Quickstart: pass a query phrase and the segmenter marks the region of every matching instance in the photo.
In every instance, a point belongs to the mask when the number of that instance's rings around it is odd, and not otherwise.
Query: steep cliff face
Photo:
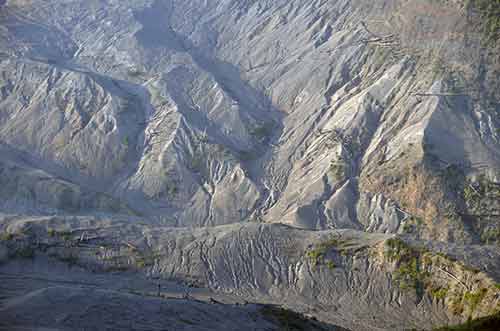
[[[450,251],[475,249],[484,261],[497,259],[500,232],[500,3],[486,0],[309,0],[191,0],[21,1],[0,1],[0,210],[13,216],[2,216],[3,231],[12,219],[62,214],[65,223],[76,217],[106,217],[144,224],[142,236],[153,229],[170,233],[157,242],[148,242],[148,247],[174,254],[182,263],[162,258],[153,274],[202,279],[205,286],[248,295],[274,301],[288,291],[293,299],[319,291],[325,298],[307,298],[304,306],[347,298],[344,306],[326,308],[323,318],[347,327],[391,329],[384,319],[403,326],[405,321],[429,326],[494,311],[494,307],[471,308],[460,298],[481,289],[471,283],[474,276],[454,265],[445,266],[435,257],[411,251],[397,260],[380,255],[381,242],[395,234],[431,247],[450,244]],[[299,240],[305,235],[312,246],[322,243],[316,231],[353,230],[360,241],[370,237],[370,254],[357,266],[354,260],[345,261],[345,275],[327,276],[295,256],[306,249]],[[443,302],[430,295],[445,289],[441,279],[426,279],[427,298],[420,292],[411,298],[386,281],[400,265],[408,269],[416,258],[418,267],[439,275],[438,267],[453,274],[456,282]],[[199,267],[191,268],[182,242],[168,247],[178,235],[200,248]],[[225,259],[225,248],[230,248],[232,261],[242,258],[238,250],[276,261],[266,265],[251,258],[230,266]],[[477,265],[490,279],[477,278],[490,296],[499,272]],[[204,247],[215,243],[219,235],[230,240],[220,247],[211,247],[210,257],[202,256]],[[379,317],[366,317],[372,302],[385,302]],[[292,227],[250,224],[249,234],[241,235],[246,223],[283,223]],[[281,236],[288,238],[286,251],[274,252]],[[269,236],[266,229],[278,229],[279,235]],[[418,302],[406,310],[400,307],[411,301]],[[437,312],[429,321],[425,311]],[[96,220],[96,228],[107,225]],[[365,298],[361,289],[370,289]]]

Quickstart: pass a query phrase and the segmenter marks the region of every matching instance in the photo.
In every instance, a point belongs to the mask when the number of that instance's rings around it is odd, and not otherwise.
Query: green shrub
[[[417,257],[413,257],[408,261],[402,261],[399,265],[394,273],[394,278],[399,284],[400,288],[405,289],[412,288],[416,290],[420,290],[423,285],[423,282],[426,276],[426,274],[420,270],[418,261]]]
[[[401,239],[397,238],[390,238],[385,243],[386,248],[384,252],[389,261],[396,263],[396,269],[394,272],[394,279],[402,290],[413,289],[416,291],[417,296],[422,297],[424,293],[424,284],[429,275],[421,269],[422,252],[425,252],[425,249],[418,249],[411,247]]]
[[[403,226],[403,232],[406,233],[413,233],[415,228],[414,225],[408,222],[406,222]]]
[[[466,292],[464,295],[464,299],[469,305],[471,312],[471,313],[475,311],[486,295],[488,291],[489,290],[485,288],[481,288],[475,292]]]
[[[445,299],[448,293],[448,288],[438,288],[436,289],[432,289],[430,293],[432,294],[430,295],[436,299],[440,300]]]
[[[307,252],[307,256],[313,265],[314,266],[321,264],[324,262],[324,258],[328,251],[331,249],[339,246],[341,242],[337,239],[335,238],[331,238],[321,243],[315,248]],[[334,263],[331,261],[327,261],[327,266],[330,266],[329,262]]]
[[[326,266],[331,270],[335,269],[336,267],[335,263],[333,261],[329,260],[326,262]]]
[[[398,238],[389,238],[385,243],[386,249],[385,253],[387,257],[388,257],[390,261],[395,261],[412,254],[413,250],[402,240]]]
[[[322,249],[315,249],[308,252],[307,251],[307,256],[313,265],[314,266],[315,266],[321,263],[325,253]]]

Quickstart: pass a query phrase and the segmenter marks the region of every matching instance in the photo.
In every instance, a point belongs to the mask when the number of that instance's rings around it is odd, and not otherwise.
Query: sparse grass
[[[14,235],[12,233],[6,232],[4,232],[0,234],[0,241],[10,241],[14,239]]]
[[[160,252],[142,252],[136,251],[135,266],[136,268],[141,269],[152,266],[154,265],[156,260],[160,259],[161,255]]]
[[[265,124],[260,124],[256,126],[248,132],[258,140],[262,142],[268,139],[272,134],[272,132],[274,128],[274,124],[270,123],[263,123]]]
[[[476,230],[480,236],[482,242],[488,244],[496,243],[500,245],[500,228],[496,222],[492,222],[500,210],[500,204],[498,203],[500,200],[500,185],[491,181],[490,179],[483,175],[478,177],[476,181],[465,181],[462,194],[463,199],[465,203],[465,207],[469,215],[473,216],[476,220],[476,224],[478,227]]]
[[[473,188],[473,183],[466,183],[463,190],[463,197],[465,201],[469,208],[474,209],[478,208],[480,206],[481,196],[481,195],[478,190]]]
[[[413,249],[402,240],[398,238],[389,238],[385,243],[386,249],[385,253],[387,257],[388,257],[390,261],[394,261],[399,260],[409,255],[413,255]]]
[[[444,75],[448,69],[445,62],[444,61],[439,55],[437,55],[431,60],[431,64],[430,69],[433,75],[433,80]],[[432,146],[426,146],[424,143],[424,150],[428,150],[432,149]]]
[[[403,232],[406,233],[413,233],[415,229],[415,228],[414,224],[409,223],[411,222],[406,222],[403,226]]]
[[[188,169],[194,172],[200,172],[203,160],[203,159],[202,155],[201,155],[196,152],[195,153],[193,156],[188,159],[187,166]]]
[[[71,239],[71,233],[69,232],[60,232],[59,235],[59,237],[65,241],[70,241]]]
[[[346,167],[345,163],[341,162],[335,162],[330,165],[329,173],[333,176],[331,177],[336,181],[341,181],[345,179],[347,171],[346,172]]]
[[[50,237],[55,237],[60,238],[65,241],[67,241],[71,240],[71,232],[69,231],[58,231],[54,229],[50,228],[47,231],[47,235]]]
[[[413,233],[421,230],[424,226],[424,222],[423,218],[415,216],[412,216],[404,223],[403,228],[403,232],[406,233]]]
[[[424,280],[428,275],[420,269],[420,264],[417,257],[413,257],[408,261],[401,262],[398,267],[394,274],[394,279],[398,282],[401,289],[415,289],[418,295],[422,295]]]
[[[56,231],[54,229],[50,228],[47,230],[47,235],[50,237],[55,237],[56,235]]]
[[[68,254],[70,255],[62,256],[57,256],[57,257],[59,260],[68,264],[71,266],[76,265],[78,262],[78,256],[75,254]]]
[[[178,187],[178,183],[176,181],[173,181],[166,183],[166,191],[167,195],[171,198],[175,197],[179,191]]]
[[[124,272],[129,270],[129,266],[122,264],[117,264],[115,265],[109,265],[105,267],[105,270],[108,272]]]
[[[484,243],[489,244],[492,242],[500,242],[500,228],[490,228],[488,229],[484,229],[481,234],[481,241]]]
[[[493,45],[500,36],[500,0],[469,0],[469,4],[470,8],[478,12],[480,16],[483,34],[487,43]]]
[[[35,252],[33,248],[26,246],[27,247],[22,247],[15,250],[13,254],[14,257],[16,257],[24,259],[30,259],[34,258],[35,254]]]
[[[136,261],[136,266],[140,269],[142,269],[146,267],[147,265],[146,266],[146,261],[142,259],[140,259]]]
[[[431,297],[438,300],[444,300],[451,312],[456,315],[462,315],[466,314],[473,315],[482,304],[489,294],[496,292],[499,288],[496,284],[491,285],[483,284],[473,291],[464,291],[463,281],[466,283],[472,281],[473,274],[481,272],[473,267],[466,266],[443,253],[435,253],[423,248],[416,248],[410,246],[400,239],[395,238],[390,240],[386,241],[384,253],[388,260],[394,262],[395,266],[394,274],[394,279],[399,285],[402,290],[415,290],[418,297],[422,297],[426,293]],[[440,270],[456,276],[462,284],[455,284],[453,281],[444,283],[434,276],[434,272],[440,272]]]
[[[109,252],[100,259],[104,262],[104,270],[109,271],[119,271],[138,270],[147,268],[155,265],[156,261],[160,259],[163,255],[159,252],[146,251],[142,251],[136,248],[128,247],[124,252],[124,250]]]
[[[390,53],[389,49],[385,47],[380,47],[374,46],[373,53],[373,66],[376,68],[380,68],[384,65],[386,65],[388,61],[388,57]]]
[[[335,263],[333,261],[329,260],[326,262],[326,266],[331,270],[335,269],[336,267]]]
[[[308,252],[307,251],[307,256],[313,265],[314,266],[320,264],[324,256],[325,252],[321,249],[315,249]]]
[[[448,326],[434,329],[434,331],[498,331],[500,324],[500,312],[498,312],[493,315],[473,320],[469,319],[466,323],[460,325],[452,326]]]
[[[456,262],[456,259],[455,259],[444,253],[440,252],[437,252],[433,254],[437,256],[438,256],[451,262]]]
[[[257,157],[256,153],[253,151],[239,151],[238,154],[239,159],[243,161],[248,161],[255,160]]]

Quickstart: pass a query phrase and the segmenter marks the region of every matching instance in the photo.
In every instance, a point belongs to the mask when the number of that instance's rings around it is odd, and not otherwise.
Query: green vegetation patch
[[[335,237],[329,239],[320,243],[306,253],[307,257],[313,266],[324,265],[332,270],[338,267],[338,266],[331,258],[327,258],[328,253],[332,251],[344,256],[355,254],[367,250],[368,246],[359,244],[354,241],[347,240],[341,240]]]
[[[473,312],[474,312],[485,297],[488,291],[486,288],[481,288],[474,292],[466,292],[464,295],[464,300],[468,303],[472,313]]]
[[[474,181],[467,180],[464,184],[462,197],[465,203],[465,207],[469,215],[474,217],[476,219],[477,231],[483,243],[490,244],[495,243],[500,244],[500,226],[496,220],[500,211],[500,184],[491,181],[485,175],[480,176]]]
[[[391,238],[386,241],[384,253],[389,261],[396,263],[396,269],[394,273],[394,279],[402,290],[415,289],[417,297],[422,297],[424,293],[424,285],[429,275],[424,269],[424,264],[422,260],[422,254],[426,250],[419,250],[412,247],[399,238]]]
[[[415,216],[410,216],[410,218],[404,223],[403,228],[403,232],[406,233],[417,233],[421,231],[424,228],[425,224],[423,218]]]
[[[325,257],[330,250],[338,247],[342,242],[336,238],[332,238],[328,240],[321,243],[313,249],[307,252],[306,255],[314,267],[315,266],[325,264],[331,269],[335,268],[334,262],[330,260],[326,260]]]
[[[472,10],[477,11],[480,16],[483,34],[488,42],[496,42],[500,36],[500,0],[469,0],[469,5]]]
[[[438,300],[442,300],[445,299],[448,293],[449,289],[447,288],[435,288],[437,289],[432,289],[430,292],[431,296]]]
[[[485,283],[474,286],[475,289],[466,286],[463,281],[459,280],[454,274],[458,270],[458,274],[467,272],[473,275],[481,271],[471,267],[466,266],[452,258],[442,253],[434,253],[424,248],[415,248],[398,238],[386,240],[385,245],[384,254],[387,259],[395,264],[395,269],[393,273],[393,278],[402,290],[415,290],[418,297],[422,298],[425,294],[432,298],[445,301],[450,310],[456,315],[460,315],[467,314],[472,316],[485,301],[488,296],[495,293],[499,290],[498,286]],[[456,280],[458,283],[451,282],[445,283],[439,281],[440,277],[435,277],[434,273],[438,273]]]
[[[492,228],[484,229],[481,233],[480,237],[482,242],[488,244],[492,243],[490,242],[495,242],[500,243],[500,227],[496,227],[498,228]]]
[[[329,259],[326,263],[326,266],[331,270],[335,269],[336,266],[334,262],[330,260]]]

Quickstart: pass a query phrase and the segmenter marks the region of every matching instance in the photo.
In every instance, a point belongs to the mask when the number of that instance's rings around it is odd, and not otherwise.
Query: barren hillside
[[[428,328],[491,314],[500,309],[500,10],[498,0],[58,0],[8,0],[0,4],[0,279],[47,270],[47,280],[57,275],[49,269],[55,263],[68,280],[81,271],[89,272],[86,282],[94,277],[129,277],[145,280],[134,289],[137,293],[159,279],[199,287],[228,301],[223,308],[185,301],[189,323],[199,308],[216,321],[222,308],[229,311],[228,330],[263,307],[235,307],[233,301],[276,304],[320,320],[316,328],[341,327],[357,330],[384,330]],[[0,312],[21,328],[35,325],[36,315],[15,322],[12,317],[28,307],[38,310],[50,296],[80,298],[79,286],[71,285],[71,293],[37,282],[29,293],[0,294]],[[158,298],[132,297],[100,284],[88,301],[110,296],[131,305],[142,299],[146,310]],[[317,323],[289,312],[266,307],[262,321],[257,318],[255,327],[272,328],[269,313],[307,323]],[[45,320],[43,327],[65,330],[75,324]],[[149,311],[154,328],[170,323]],[[93,329],[101,327],[96,316],[88,315]],[[109,316],[114,319],[115,309],[111,304]]]

